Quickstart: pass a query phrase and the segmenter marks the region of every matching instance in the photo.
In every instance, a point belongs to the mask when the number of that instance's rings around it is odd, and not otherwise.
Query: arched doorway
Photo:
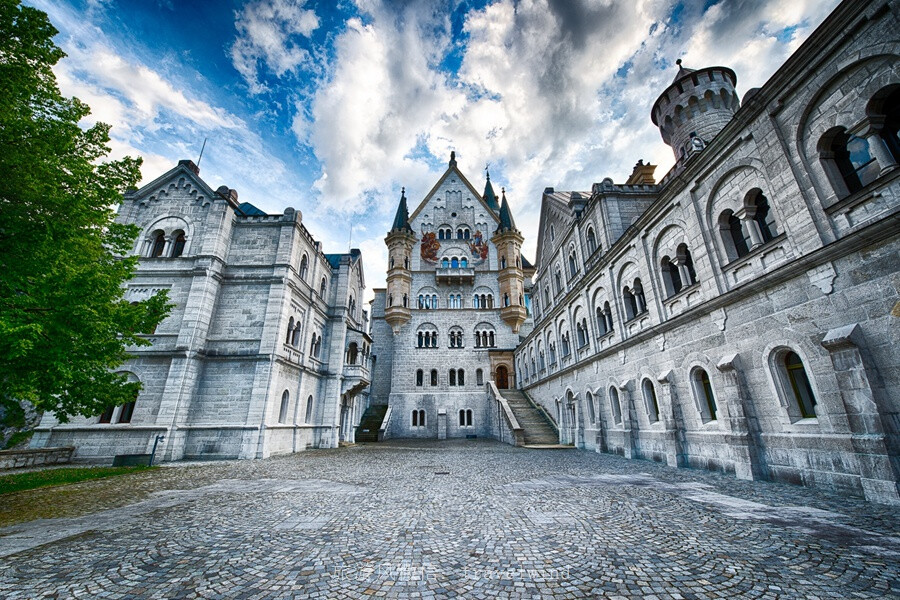
[[[508,371],[506,366],[502,365],[497,368],[496,375],[496,384],[498,389],[509,389],[509,384]]]

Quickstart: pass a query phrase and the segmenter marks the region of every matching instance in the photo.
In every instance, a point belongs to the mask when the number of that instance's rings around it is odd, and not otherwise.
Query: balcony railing
[[[473,283],[475,278],[475,272],[474,268],[438,268],[436,271],[436,278],[438,283],[452,284]]]

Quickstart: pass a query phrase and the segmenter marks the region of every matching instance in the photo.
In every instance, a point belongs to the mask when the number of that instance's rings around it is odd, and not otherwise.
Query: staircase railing
[[[497,431],[499,441],[516,446],[520,446],[524,445],[524,430],[518,422],[506,399],[501,394],[493,381],[487,382],[489,400],[490,399],[496,402],[497,409],[498,427]]]
[[[387,409],[380,425],[377,436],[378,441],[381,442],[385,439],[385,433],[388,428],[390,419],[392,414],[392,406],[388,405]]]

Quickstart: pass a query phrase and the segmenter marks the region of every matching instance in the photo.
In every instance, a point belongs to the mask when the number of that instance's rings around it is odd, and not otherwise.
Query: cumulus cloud
[[[319,19],[314,10],[304,8],[305,0],[259,0],[250,3],[236,13],[237,38],[231,48],[232,63],[244,79],[253,94],[264,92],[266,87],[260,80],[260,71],[264,70],[279,77],[295,72],[300,66],[311,62],[310,52],[300,45],[300,38],[308,38],[319,26]]]

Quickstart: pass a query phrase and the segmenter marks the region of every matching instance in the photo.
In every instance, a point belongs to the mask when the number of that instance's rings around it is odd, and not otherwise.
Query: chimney
[[[193,172],[197,175],[199,175],[199,167],[191,160],[187,159],[183,159],[178,162],[179,166],[184,165]]]

